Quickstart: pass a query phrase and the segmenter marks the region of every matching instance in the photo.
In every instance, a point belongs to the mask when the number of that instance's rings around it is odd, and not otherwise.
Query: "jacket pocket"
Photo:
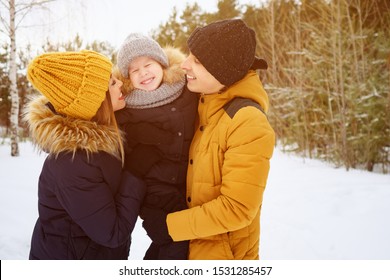
[[[93,256],[88,256],[87,258],[87,253],[89,250],[89,248],[93,242],[82,230],[78,225],[72,222],[69,229],[69,234],[68,247],[70,251],[70,258],[79,260],[86,259],[90,259],[95,257]]]
[[[236,231],[227,233],[227,236],[230,249],[234,259],[242,259],[247,253],[250,249],[250,242],[251,238],[248,227],[245,227],[241,229]]]
[[[223,154],[221,148],[218,144],[214,144],[211,151],[212,155],[212,160],[210,164],[212,165],[211,167],[213,171],[213,175],[214,185],[216,186],[220,186],[222,182],[222,170]]]
[[[89,238],[85,236],[86,237],[70,237],[69,241],[71,253],[74,259],[80,260],[85,259],[94,259],[90,252],[89,248],[92,242],[93,241]]]

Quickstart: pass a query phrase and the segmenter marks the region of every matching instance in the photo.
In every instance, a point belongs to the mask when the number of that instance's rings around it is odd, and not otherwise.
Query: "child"
[[[138,217],[139,209],[145,193],[145,185],[141,180],[122,169],[124,155],[121,134],[115,121],[114,110],[119,110],[125,106],[121,91],[122,82],[111,77],[112,64],[106,57],[95,52],[86,50],[78,52],[63,52],[42,54],[34,59],[28,66],[27,77],[34,87],[44,95],[30,101],[25,118],[29,125],[32,139],[40,150],[48,153],[39,178],[38,189],[38,203],[39,217],[36,222],[31,241],[30,259],[104,259],[128,259],[132,232]]]
[[[195,29],[187,41],[190,53],[182,65],[187,75],[187,87],[194,92],[201,93],[198,109],[199,121],[190,149],[187,179],[187,199],[189,209],[168,214],[156,209],[141,208],[141,214],[145,219],[143,225],[153,241],[158,244],[164,244],[171,241],[190,240],[189,251],[189,259],[219,259],[250,260],[259,258],[260,218],[261,207],[275,141],[275,135],[264,112],[268,111],[268,98],[254,69],[266,69],[266,62],[255,57],[256,43],[255,32],[239,19],[230,19],[212,23],[204,27]]]
[[[130,137],[126,157],[126,167],[141,176],[147,184],[147,193],[144,204],[152,208],[162,208],[166,213],[186,209],[185,195],[186,173],[188,162],[188,152],[191,140],[193,136],[197,104],[196,94],[189,93],[185,85],[185,75],[180,66],[185,57],[179,50],[171,48],[162,49],[157,42],[151,38],[141,34],[133,33],[126,38],[118,51],[117,64],[121,79],[124,83],[123,90],[126,102],[126,109],[117,112],[116,116],[120,126],[130,135],[138,134],[137,137]],[[188,242],[173,242],[162,246],[152,243],[145,255],[144,259],[187,259],[188,249]],[[150,135],[149,129],[152,125],[161,129],[161,135]],[[135,132],[130,129],[135,124],[145,124],[145,129]],[[144,175],[137,171],[140,166],[150,166],[150,170]],[[144,140],[134,141],[135,138]]]

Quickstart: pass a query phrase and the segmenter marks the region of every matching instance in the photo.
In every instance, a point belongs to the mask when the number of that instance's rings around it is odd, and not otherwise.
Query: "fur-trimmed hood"
[[[171,47],[169,46],[162,49],[168,57],[169,66],[163,70],[163,83],[172,84],[179,82],[183,79],[185,73],[183,69],[181,69],[181,64],[185,59],[185,54],[177,48]],[[123,82],[122,91],[125,95],[134,90],[134,88],[129,78],[124,78],[120,73],[119,69],[116,67],[114,67],[113,74],[114,76]]]
[[[78,150],[82,150],[89,154],[103,151],[116,157],[119,158],[119,146],[116,128],[103,125],[99,125],[95,122],[63,116],[55,113],[46,105],[49,101],[46,97],[40,96],[34,98],[28,103],[24,119],[29,124],[30,134],[34,143],[39,149],[56,156],[62,152],[69,152],[74,154]]]

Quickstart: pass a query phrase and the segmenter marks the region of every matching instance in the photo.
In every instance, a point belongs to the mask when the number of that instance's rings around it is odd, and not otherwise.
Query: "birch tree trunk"
[[[4,25],[4,28],[10,40],[9,76],[10,84],[9,96],[11,100],[11,106],[9,119],[10,121],[10,130],[11,152],[11,156],[19,156],[19,102],[19,95],[17,85],[17,79],[16,44],[16,32],[21,21],[34,7],[42,7],[49,2],[53,2],[56,0],[31,0],[28,3],[21,1],[17,4],[15,0],[9,0],[7,1],[0,1],[0,2],[5,8],[9,10],[9,23],[0,13],[0,23]],[[16,19],[17,14],[21,17],[16,24]]]
[[[9,69],[10,89],[11,104],[10,119],[10,129],[11,151],[11,156],[19,156],[19,138],[18,134],[19,130],[19,99],[17,87],[17,80],[16,57],[16,35],[15,18],[16,13],[15,10],[15,0],[9,0],[10,14],[10,65]]]

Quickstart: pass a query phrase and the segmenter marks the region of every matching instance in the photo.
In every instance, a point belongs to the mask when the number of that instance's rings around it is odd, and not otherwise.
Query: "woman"
[[[95,52],[86,50],[78,52],[64,52],[43,54],[35,58],[28,67],[27,76],[32,85],[44,95],[30,101],[25,118],[29,125],[32,138],[39,149],[48,153],[38,182],[38,204],[39,216],[34,229],[29,259],[127,259],[129,254],[130,236],[137,219],[140,205],[145,193],[145,187],[142,181],[122,169],[124,160],[122,138],[114,117],[114,111],[124,107],[125,103],[121,93],[122,82],[111,76],[112,64],[107,58]]]

